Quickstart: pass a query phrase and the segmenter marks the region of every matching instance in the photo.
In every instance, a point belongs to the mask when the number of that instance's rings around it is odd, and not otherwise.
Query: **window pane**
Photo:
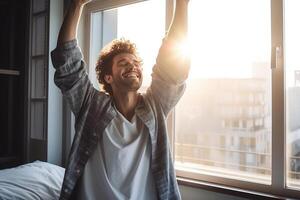
[[[32,56],[44,55],[45,51],[46,39],[45,41],[46,33],[46,28],[47,20],[46,15],[39,15],[37,16],[33,16],[33,26],[32,31],[33,29],[32,36]]]
[[[152,68],[155,63],[156,57],[165,32],[165,1],[157,0],[151,0],[120,7],[115,9],[98,12],[92,14],[92,38],[91,43],[92,55],[91,53],[92,66],[94,66],[97,58],[97,56],[102,47],[115,38],[125,38],[130,40],[136,44],[140,55],[143,60],[144,79],[141,89],[143,92],[150,85]],[[90,77],[93,81],[94,85],[97,85],[95,73],[90,75]],[[91,72],[95,72],[94,67]],[[153,15],[153,10],[156,13]],[[102,23],[102,26],[98,25]]]
[[[150,85],[152,68],[155,63],[157,54],[163,38],[165,31],[165,1],[157,0],[153,0],[122,7],[118,11],[118,38],[123,37],[127,38],[136,43],[139,53],[144,63],[143,67],[144,73],[144,77],[143,84],[141,89],[144,91]],[[155,14],[152,12],[155,11]]]
[[[300,0],[286,0],[284,8],[285,8],[285,66],[285,74],[286,96],[286,140],[287,154],[286,158],[287,170],[287,185],[290,187],[294,187],[300,189],[300,120],[299,122],[300,116],[300,64],[299,55],[300,37],[299,39],[300,32],[299,23],[300,15],[299,11],[300,7]]]
[[[227,0],[191,0],[189,10],[189,39],[191,43],[192,68],[187,84],[187,90],[176,108],[175,127],[175,169],[203,174],[207,174],[229,178],[271,184],[271,82],[270,55],[271,37],[270,0]]]

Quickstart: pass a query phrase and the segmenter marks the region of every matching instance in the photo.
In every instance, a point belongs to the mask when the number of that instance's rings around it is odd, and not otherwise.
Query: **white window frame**
[[[244,181],[231,179],[227,178],[188,172],[181,170],[176,170],[177,178],[180,184],[186,185],[190,185],[194,187],[215,189],[215,191],[223,190],[227,190],[247,195],[256,195],[263,198],[286,197],[295,198],[300,197],[300,190],[293,190],[286,185],[286,173],[285,168],[286,158],[285,135],[285,104],[284,73],[284,64],[283,19],[283,10],[284,0],[270,0],[271,8],[271,20],[272,56],[271,60],[272,72],[272,147],[277,147],[272,149],[272,167],[271,184],[269,185]],[[90,47],[91,14],[94,12],[115,8],[122,6],[145,1],[146,0],[116,0],[114,1],[108,0],[97,1],[93,1],[86,6],[84,10],[84,19],[85,23],[84,27],[85,31],[84,50],[84,56],[89,59],[86,59],[89,66],[91,46]],[[174,158],[174,147],[175,113],[173,110],[167,120],[168,124],[170,143],[172,147],[173,156]],[[173,0],[166,0],[166,31],[171,21],[173,10]],[[280,48],[280,54],[276,54],[276,48]]]

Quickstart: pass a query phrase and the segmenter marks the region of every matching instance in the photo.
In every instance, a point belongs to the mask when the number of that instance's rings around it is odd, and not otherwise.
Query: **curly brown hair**
[[[113,58],[117,55],[121,53],[129,53],[135,55],[141,63],[142,62],[141,58],[139,56],[135,43],[134,43],[129,40],[123,38],[119,39],[116,39],[112,41],[103,48],[100,53],[98,59],[96,63],[96,73],[98,82],[103,85],[103,89],[112,96],[113,93],[111,85],[107,83],[104,79],[105,75],[110,75],[112,72]]]

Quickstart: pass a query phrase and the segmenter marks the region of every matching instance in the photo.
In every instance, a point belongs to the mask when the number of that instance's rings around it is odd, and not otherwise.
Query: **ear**
[[[106,75],[105,74],[104,79],[108,84],[111,84],[113,80],[112,75]]]

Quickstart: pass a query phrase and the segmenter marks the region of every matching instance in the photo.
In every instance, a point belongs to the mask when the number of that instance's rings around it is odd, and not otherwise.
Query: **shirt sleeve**
[[[189,70],[189,64],[182,62],[182,59],[178,57],[175,57],[179,55],[172,49],[173,47],[168,41],[164,40],[162,45],[157,56],[156,63],[153,68],[152,73],[152,80],[148,93],[152,93],[153,97],[158,101],[162,108],[166,116],[170,111],[177,103],[183,94],[185,90],[186,85],[185,81],[187,78]]]
[[[94,89],[88,77],[86,70],[86,65],[83,59],[81,51],[77,44],[77,40],[71,40],[59,46],[51,52],[51,56],[53,65],[55,69],[54,80],[55,84],[60,88],[64,97],[67,101],[70,106],[73,113],[77,117],[79,113],[81,108],[90,101]]]

